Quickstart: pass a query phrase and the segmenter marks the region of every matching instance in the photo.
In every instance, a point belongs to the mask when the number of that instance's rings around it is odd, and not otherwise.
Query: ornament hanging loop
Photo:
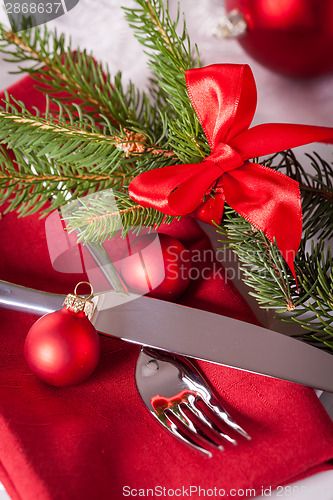
[[[84,300],[90,300],[93,296],[93,288],[90,282],[84,281],[80,281],[75,287],[74,291],[74,295],[77,295],[78,297],[77,291],[78,287],[83,284],[85,284],[89,286],[90,288],[90,292],[91,292],[89,296],[85,298],[86,297],[81,297],[86,299]]]
[[[219,23],[215,33],[218,38],[233,39],[238,38],[242,36],[247,32],[248,26],[244,16],[241,11],[237,9],[234,9],[227,13],[219,19]]]
[[[83,281],[77,284],[74,290],[74,294],[69,294],[67,295],[63,305],[68,309],[70,309],[76,313],[83,311],[86,316],[90,316],[93,312],[95,307],[94,303],[90,300],[93,295],[93,287],[89,282]],[[91,294],[87,297],[77,295],[77,292],[78,287],[83,284],[89,285]]]

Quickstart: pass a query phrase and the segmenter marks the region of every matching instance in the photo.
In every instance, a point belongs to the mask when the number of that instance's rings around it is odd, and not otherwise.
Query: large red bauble
[[[237,8],[244,16],[248,26],[246,33],[238,39],[243,48],[254,58],[264,65],[275,71],[291,76],[310,77],[321,75],[333,71],[333,0],[225,0],[225,5],[227,12]]]
[[[43,381],[53,386],[65,386],[82,382],[90,376],[96,367],[99,359],[100,351],[100,342],[99,337],[94,327],[83,312],[76,313],[64,307],[63,309],[47,314],[41,318],[31,327],[26,338],[24,349],[26,360],[31,370]]]
[[[188,252],[183,244],[178,240],[170,236],[161,233],[157,234],[149,234],[138,237],[131,244],[129,249],[130,257],[126,251],[120,267],[120,272],[123,279],[131,291],[142,295],[146,295],[163,300],[174,300],[180,296],[186,289],[190,280],[190,270],[191,266]]]

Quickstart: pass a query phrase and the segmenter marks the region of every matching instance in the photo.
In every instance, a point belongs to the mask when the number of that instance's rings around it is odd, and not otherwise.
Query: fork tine
[[[236,432],[245,438],[251,441],[251,436],[238,424],[234,421],[230,415],[223,407],[216,398],[212,397],[210,401],[205,400],[201,399],[204,405],[205,405],[225,424],[231,428]]]
[[[195,398],[194,398],[190,400],[189,398],[189,403],[193,411],[197,416],[200,420],[200,421],[204,423],[216,434],[229,442],[234,445],[237,445],[237,441],[224,432],[212,421],[208,419],[206,415],[202,412],[200,408],[197,404],[197,402]],[[204,407],[209,408],[206,402],[201,399],[202,402]]]
[[[166,417],[168,424],[168,429],[177,437],[183,442],[189,445],[198,451],[204,454],[210,458],[212,457],[212,453],[207,448],[211,443],[191,429],[181,419],[176,412],[169,408],[164,413]]]
[[[213,435],[216,433],[217,440],[221,435],[217,432],[216,432],[206,419],[201,419],[199,415],[196,411],[194,407],[189,403],[182,402],[178,409],[182,417],[186,420],[186,424],[190,429],[194,433],[199,435],[208,441],[211,446],[215,447],[221,451],[224,449],[222,445],[215,442],[209,435],[206,431],[210,430]],[[200,422],[201,426],[198,425],[195,420],[195,416],[199,422]],[[186,408],[188,413],[184,412],[184,408]]]

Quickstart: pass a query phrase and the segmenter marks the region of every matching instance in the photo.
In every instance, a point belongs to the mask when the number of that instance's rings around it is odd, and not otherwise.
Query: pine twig
[[[40,51],[32,48],[19,36],[11,31],[7,31],[3,35],[9,43],[14,45],[17,48],[28,54],[30,58],[43,64],[44,66],[39,74],[33,70],[31,72],[37,80],[40,80],[45,83],[45,75],[47,72],[47,79],[50,79],[50,74],[57,77],[63,84],[67,92],[72,91],[72,95],[80,95],[80,98],[95,108],[100,113],[107,115],[112,124],[118,126],[121,124],[111,115],[109,108],[104,105],[104,103],[97,99],[93,95],[86,91],[85,87],[79,84],[68,71],[64,72],[64,65],[61,67],[56,66],[52,60]],[[47,91],[47,87],[50,89],[50,85],[42,90]],[[61,57],[65,57],[64,51]]]

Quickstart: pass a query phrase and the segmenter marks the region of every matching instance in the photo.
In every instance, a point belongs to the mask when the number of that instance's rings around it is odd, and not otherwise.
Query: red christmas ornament
[[[26,360],[30,368],[40,379],[48,384],[60,387],[80,383],[87,379],[94,371],[98,363],[100,352],[100,342],[98,334],[87,316],[93,312],[94,304],[89,300],[92,294],[86,299],[75,294],[79,285],[86,282],[81,282],[76,287],[73,294],[69,294],[66,298],[62,309],[45,315],[34,324],[29,331],[25,341],[24,352]]]
[[[184,292],[188,285],[190,280],[190,269],[191,265],[188,252],[183,244],[178,240],[170,236],[163,234],[147,234],[137,238],[129,245],[129,257],[127,252],[124,256],[120,268],[120,272],[123,279],[130,290],[136,293],[164,300],[175,300]]]
[[[333,2],[329,0],[225,0],[225,6],[232,24],[242,22],[235,12],[231,12],[236,9],[244,18],[247,28],[244,34],[238,38],[240,44],[251,56],[265,66],[277,72],[291,76],[310,77],[321,75],[333,71]],[[225,22],[221,30],[225,31]]]

